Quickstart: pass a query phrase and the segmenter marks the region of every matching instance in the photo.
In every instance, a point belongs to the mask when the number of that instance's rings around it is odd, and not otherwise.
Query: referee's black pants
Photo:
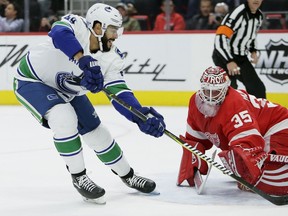
[[[229,77],[231,81],[231,86],[236,89],[238,88],[237,81],[238,80],[242,82],[245,87],[247,92],[252,95],[253,95],[258,98],[266,98],[266,90],[265,86],[257,74],[253,66],[249,60],[247,56],[241,56],[233,55],[233,58],[235,62],[240,68],[240,75],[230,76]],[[221,67],[228,73],[226,62],[223,58],[223,57],[218,54],[214,49],[213,53],[212,58],[215,65]]]

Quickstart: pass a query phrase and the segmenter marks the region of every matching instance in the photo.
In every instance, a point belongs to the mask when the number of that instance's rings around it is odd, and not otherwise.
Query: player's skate
[[[121,176],[121,180],[129,187],[137,190],[143,193],[149,193],[153,192],[156,186],[155,182],[149,179],[139,176],[135,175],[133,170],[132,167],[130,171],[126,176],[122,177]]]
[[[99,204],[105,204],[106,202],[104,197],[105,191],[105,190],[94,183],[86,174],[86,170],[84,170],[84,171],[78,174],[72,174],[72,181],[74,186],[77,190],[82,196],[84,200],[84,201],[93,202]]]

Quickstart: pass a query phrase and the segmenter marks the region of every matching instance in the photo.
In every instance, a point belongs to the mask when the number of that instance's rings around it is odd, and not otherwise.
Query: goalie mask
[[[199,95],[202,101],[210,105],[219,105],[224,101],[228,88],[230,84],[230,80],[226,72],[220,67],[216,66],[217,67],[210,67],[208,68],[204,71],[200,80],[201,84],[201,88],[199,92]]]
[[[115,8],[105,4],[100,3],[96,3],[88,9],[86,16],[87,25],[88,27],[91,31],[94,36],[98,38],[100,49],[102,52],[103,50],[103,39],[106,37],[104,36],[106,32],[109,33],[117,34],[117,37],[121,36],[123,32],[122,21],[122,17],[118,10]],[[97,35],[95,32],[93,28],[96,22],[97,22],[101,23],[102,33],[103,34]]]

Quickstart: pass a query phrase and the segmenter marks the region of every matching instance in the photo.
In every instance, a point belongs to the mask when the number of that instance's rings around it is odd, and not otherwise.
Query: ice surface
[[[0,216],[97,216],[147,216],[176,216],[180,215],[219,216],[265,215],[269,216],[281,214],[287,215],[288,206],[275,206],[256,194],[239,191],[234,180],[213,167],[203,195],[197,195],[195,189],[186,186],[180,187],[175,186],[182,150],[181,146],[167,136],[156,139],[140,132],[136,125],[128,121],[114,110],[112,106],[97,106],[96,109],[103,122],[109,129],[121,147],[131,165],[138,174],[151,178],[157,183],[157,190],[162,194],[155,196],[143,195],[125,186],[118,177],[102,164],[88,147],[84,145],[85,162],[89,176],[98,184],[106,189],[107,204],[103,206],[84,202],[72,185],[70,176],[67,171],[63,162],[54,147],[51,131],[40,126],[37,122],[22,106],[0,106],[0,147]],[[187,107],[156,107],[158,111],[164,115],[168,130],[177,135],[185,133]],[[207,155],[213,152],[208,150]]]

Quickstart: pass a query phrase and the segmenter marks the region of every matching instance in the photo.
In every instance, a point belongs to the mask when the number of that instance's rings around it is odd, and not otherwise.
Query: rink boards
[[[211,57],[213,48],[214,32],[206,32],[183,32],[163,33],[143,32],[137,34],[133,33],[125,34],[116,41],[116,44],[125,56],[125,78],[129,87],[134,90],[135,94],[144,105],[187,106],[190,97],[199,87],[199,79],[202,73],[205,69],[213,64]],[[266,86],[268,100],[288,106],[288,31],[273,32],[260,32],[258,36],[258,47],[260,55],[259,61],[255,66],[257,73]],[[47,35],[39,34],[0,34],[0,104],[18,104],[12,90],[13,74],[16,70],[18,63],[21,58],[31,47],[48,39]],[[87,94],[94,104],[109,104],[108,100],[102,93],[94,95]],[[244,87],[240,83],[240,89]]]

